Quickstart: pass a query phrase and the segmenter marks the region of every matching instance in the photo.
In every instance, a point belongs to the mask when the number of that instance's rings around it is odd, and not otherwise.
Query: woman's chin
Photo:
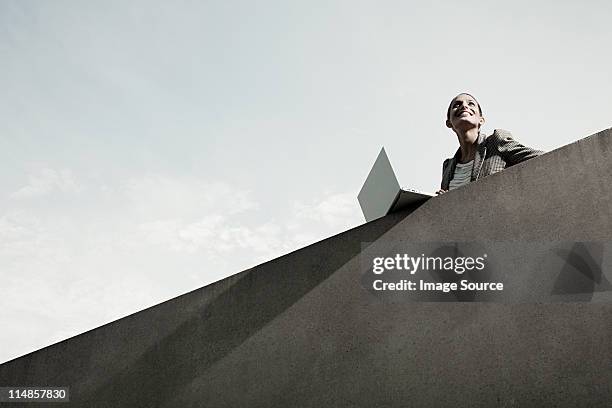
[[[455,123],[453,128],[455,131],[466,132],[473,129],[478,129],[478,125],[477,123],[473,123],[469,121],[460,121],[457,123]]]

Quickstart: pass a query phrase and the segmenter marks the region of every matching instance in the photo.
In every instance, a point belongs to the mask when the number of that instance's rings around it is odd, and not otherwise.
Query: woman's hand
[[[449,191],[447,190],[441,189],[435,192],[436,195],[440,195],[445,193]]]

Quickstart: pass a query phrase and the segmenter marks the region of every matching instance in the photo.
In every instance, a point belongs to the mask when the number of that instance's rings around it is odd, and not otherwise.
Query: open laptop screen
[[[367,222],[387,214],[396,200],[401,189],[385,150],[383,146],[358,195],[358,200]]]
[[[384,148],[383,146],[361,190],[358,195],[358,199],[363,213],[367,222],[374,220],[395,211],[412,206],[423,203],[433,196],[433,194],[420,192],[409,188],[403,189],[400,186]]]

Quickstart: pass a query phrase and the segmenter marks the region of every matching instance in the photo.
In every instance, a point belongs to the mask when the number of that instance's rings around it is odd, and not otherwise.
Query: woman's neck
[[[461,154],[460,161],[462,163],[466,163],[474,159],[477,147],[477,142],[479,134],[479,128],[472,128],[464,132],[462,131],[457,131],[456,133],[459,141]]]

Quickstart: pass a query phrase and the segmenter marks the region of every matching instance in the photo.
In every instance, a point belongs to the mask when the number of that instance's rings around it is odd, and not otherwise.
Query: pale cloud
[[[140,243],[147,245],[164,247],[172,251],[193,253],[199,250],[208,249],[216,245],[218,235],[222,230],[225,217],[220,215],[210,215],[204,217],[197,221],[189,223],[178,219],[170,219],[150,221],[141,223],[135,226],[138,238]]]
[[[358,209],[356,195],[349,193],[341,193],[337,194],[332,194],[322,199],[316,200],[306,204],[299,202],[294,203],[294,213],[297,222],[291,228],[296,229],[303,225],[298,221],[307,220],[322,223],[331,230],[344,229],[353,227],[362,223],[363,219]]]
[[[42,168],[35,173],[28,176],[28,182],[25,186],[10,194],[10,197],[14,199],[22,199],[43,196],[56,191],[65,193],[70,192],[74,192],[78,190],[78,185],[72,173],[69,169],[65,169],[57,170],[49,168]]]
[[[4,282],[0,304],[5,313],[0,319],[0,325],[13,328],[10,338],[0,336],[6,347],[0,355],[2,361],[95,327],[308,245],[362,222],[352,194],[332,194],[304,203],[296,203],[287,214],[276,214],[274,219],[262,220],[261,207],[245,188],[221,182],[209,182],[193,177],[177,177],[166,175],[149,175],[129,179],[113,186],[102,182],[98,188],[89,185],[90,201],[100,197],[100,205],[78,214],[66,207],[15,209],[0,214],[0,260]],[[71,183],[54,182],[51,191],[69,191]],[[30,326],[36,326],[36,339],[32,338]]]
[[[194,177],[173,177],[162,175],[150,175],[130,179],[124,183],[123,192],[130,211],[141,219],[187,218],[209,213],[235,214],[257,207],[250,197],[250,191],[232,186],[222,182],[207,182]]]
[[[5,268],[16,267],[15,272],[21,272],[26,266],[30,268],[41,263],[48,265],[68,262],[71,257],[71,252],[64,241],[47,229],[39,219],[24,211],[12,211],[0,216],[0,263]]]
[[[130,179],[124,184],[123,192],[126,202],[126,212],[135,216],[128,221],[128,227],[121,238],[121,246],[135,248],[151,247],[177,253],[203,253],[214,257],[236,250],[248,249],[258,251],[266,250],[269,245],[262,245],[263,238],[257,232],[260,227],[248,227],[245,222],[235,219],[239,215],[248,219],[250,214],[258,208],[258,204],[250,197],[251,193],[245,189],[220,182],[207,182],[194,178],[183,177],[179,178],[158,175]]]
[[[149,220],[136,224],[124,235],[123,245],[127,247],[154,247],[158,249],[181,253],[202,253],[213,258],[222,257],[237,251],[261,262],[266,255],[268,260],[358,225],[363,222],[354,195],[348,193],[332,194],[324,198],[306,203],[294,203],[292,211],[287,218],[263,223],[253,222],[259,218],[253,211],[258,208],[257,203],[246,199],[240,207],[231,208],[226,205],[228,198],[238,196],[242,190],[225,185],[221,188],[208,190],[207,203],[202,202],[199,191],[193,191],[192,202],[201,201],[200,211],[205,213],[207,209],[215,208],[216,212],[194,218],[184,217],[165,218]],[[139,194],[131,197],[132,203],[143,212],[151,215],[150,208],[143,209],[153,202],[149,193],[141,190]],[[177,191],[168,178],[164,179],[165,191]],[[186,190],[181,190],[181,196],[185,198],[189,196]],[[170,214],[158,208],[160,216]],[[241,220],[235,219],[236,212],[241,214]]]
[[[286,236],[287,232],[280,225],[268,224],[250,226],[242,224],[230,217],[216,214],[205,216],[193,222],[186,222],[180,219],[158,220],[139,224],[126,238],[123,243],[126,247],[139,248],[149,247],[170,252],[193,254],[198,253],[203,254],[213,260],[225,257],[251,258],[253,263],[281,255],[294,247]]]

